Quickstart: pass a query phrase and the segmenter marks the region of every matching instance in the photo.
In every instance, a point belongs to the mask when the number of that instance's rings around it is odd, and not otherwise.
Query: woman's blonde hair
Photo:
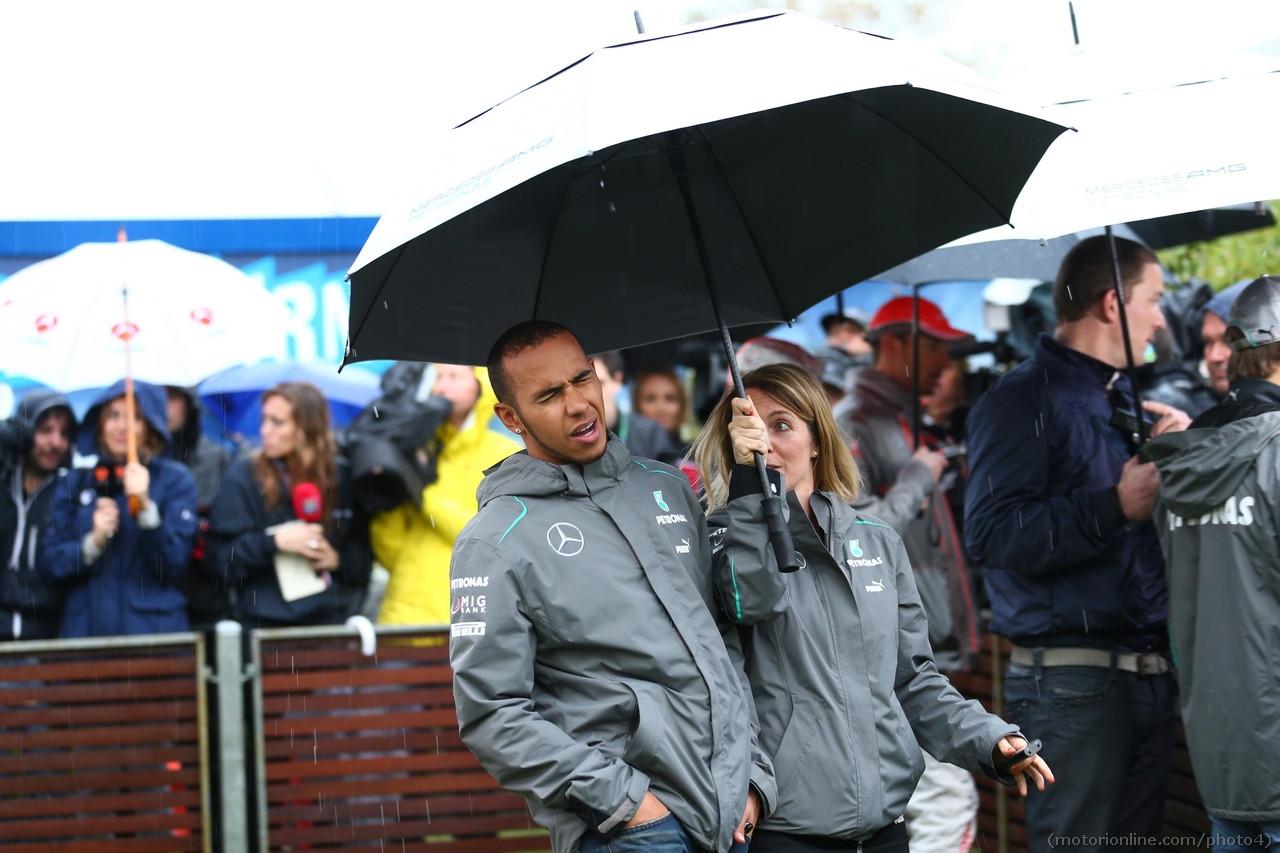
[[[825,390],[807,369],[788,363],[777,363],[758,367],[742,376],[747,391],[754,389],[765,393],[807,422],[818,455],[812,461],[815,489],[835,494],[845,501],[853,501],[861,487],[860,476],[849,450],[847,441],[836,424]],[[732,418],[731,400],[736,395],[730,387],[719,401],[691,449],[691,454],[697,465],[706,497],[708,513],[727,502],[730,472],[735,461],[728,426]]]

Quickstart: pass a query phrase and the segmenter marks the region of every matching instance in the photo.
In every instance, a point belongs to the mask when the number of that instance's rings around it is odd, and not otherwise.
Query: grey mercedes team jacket
[[[1240,419],[1215,429],[1196,429],[1159,436],[1143,448],[1160,471],[1160,486],[1153,516],[1166,561],[1171,635],[1178,669],[1182,716],[1197,783],[1209,813],[1230,820],[1265,822],[1280,820],[1280,606],[1280,411]]]
[[[940,760],[997,778],[990,756],[999,739],[1019,731],[962,696],[935,667],[925,617],[909,560],[899,535],[873,517],[863,515],[831,493],[815,492],[811,500],[823,533],[821,538],[790,492],[788,524],[803,566],[793,574],[778,573],[762,516],[759,489],[748,466],[735,466],[728,505],[717,509],[709,519],[716,566],[717,593],[729,614],[743,625],[754,625],[747,646],[747,668],[759,718],[761,748],[772,758],[777,780],[778,803],[763,827],[782,832],[862,840],[901,816],[924,768],[921,747]]]
[[[605,456],[588,466],[555,465],[518,453],[489,470],[478,491],[479,512],[457,538],[451,566],[453,595],[450,655],[461,738],[502,786],[528,798],[535,820],[550,829],[557,853],[575,850],[588,824],[606,833],[631,817],[649,788],[671,810],[697,844],[724,853],[746,806],[749,781],[761,793],[766,814],[776,796],[771,764],[755,746],[752,709],[735,628],[715,608],[705,519],[686,478],[667,465],[631,457],[620,440],[610,435]]]

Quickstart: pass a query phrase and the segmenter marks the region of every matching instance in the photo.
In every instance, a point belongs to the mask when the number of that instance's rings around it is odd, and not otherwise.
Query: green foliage
[[[1193,277],[1204,279],[1219,290],[1238,281],[1280,272],[1280,224],[1272,227],[1259,229],[1208,241],[1203,241],[1162,250],[1157,253],[1161,261],[1183,283]],[[1280,202],[1272,201],[1273,210],[1280,211]]]

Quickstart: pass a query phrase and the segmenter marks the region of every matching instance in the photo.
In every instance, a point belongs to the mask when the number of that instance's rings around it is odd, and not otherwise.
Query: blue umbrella
[[[197,392],[212,418],[219,422],[226,434],[242,436],[256,443],[261,417],[261,394],[280,382],[293,381],[308,382],[318,387],[328,401],[333,428],[345,426],[381,393],[378,375],[362,370],[347,370],[340,374],[333,364],[318,362],[278,361],[231,368],[206,379],[197,386]]]

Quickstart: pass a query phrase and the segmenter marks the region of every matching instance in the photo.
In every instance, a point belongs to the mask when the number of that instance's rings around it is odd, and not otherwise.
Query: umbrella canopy
[[[290,381],[308,382],[318,387],[328,401],[333,428],[344,427],[381,393],[379,377],[365,370],[350,370],[339,374],[331,363],[280,361],[231,368],[207,379],[197,386],[197,392],[210,415],[222,424],[226,433],[256,438],[261,420],[261,396],[264,391],[279,383]]]
[[[996,81],[1009,94],[1027,96],[1043,91],[1041,116],[1079,130],[1061,137],[1040,162],[1015,206],[1010,228],[996,228],[957,242],[1011,239],[1046,239],[1122,222],[1137,223],[1151,219],[1280,197],[1280,158],[1275,157],[1275,140],[1280,137],[1280,115],[1270,106],[1280,101],[1280,60],[1254,54],[1148,55],[1130,50],[1118,55],[1075,54],[1064,61]]]
[[[284,355],[287,308],[254,280],[218,258],[177,248],[156,239],[132,242],[83,244],[57,257],[25,267],[0,285],[0,371],[28,377],[60,391],[109,386],[125,374],[125,340],[131,345],[134,378],[156,384],[188,386],[230,366]],[[129,288],[128,323],[124,319],[122,289]]]
[[[588,351],[633,346],[717,329],[709,277],[715,278],[727,325],[788,320],[844,286],[969,232],[1004,222],[1028,174],[1062,128],[1019,111],[989,89],[989,82],[962,66],[894,42],[785,12],[759,12],[668,35],[647,37],[601,49],[455,129],[444,146],[454,155],[413,201],[383,216],[352,269],[351,338],[347,363],[382,357],[480,364],[497,336],[516,322],[540,317],[572,327]]]
[[[874,276],[873,280],[909,285],[932,282],[1013,278],[1053,281],[1062,260],[1074,245],[1092,234],[1101,233],[1098,228],[1041,241],[1021,240],[1002,240],[941,247]],[[1276,220],[1268,205],[1248,204],[1174,215],[1114,226],[1115,235],[1143,243],[1154,250],[1275,225]]]

